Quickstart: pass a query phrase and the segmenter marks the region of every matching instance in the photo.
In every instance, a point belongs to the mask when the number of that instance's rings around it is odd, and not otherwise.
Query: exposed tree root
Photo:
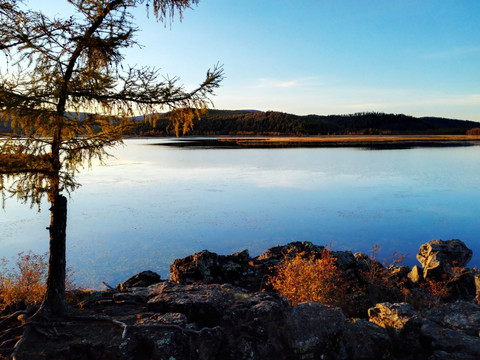
[[[18,318],[21,315],[26,315],[28,311],[24,310],[19,310],[1,319],[0,324],[0,331],[6,329],[10,327],[10,324],[16,321],[19,321]]]
[[[11,354],[11,358],[12,360],[16,360],[17,358],[17,353],[20,348],[21,348],[21,344],[27,339],[31,331],[31,327],[30,326],[26,326],[21,337],[15,345],[12,353]]]
[[[21,334],[25,325],[21,325],[19,326],[13,327],[3,331],[0,335],[0,342],[4,342],[9,339],[13,337],[11,336],[17,336]],[[0,348],[2,347],[0,344]]]

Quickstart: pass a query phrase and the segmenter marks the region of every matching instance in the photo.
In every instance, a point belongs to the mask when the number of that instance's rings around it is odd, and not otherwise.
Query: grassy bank
[[[223,147],[328,147],[360,147],[383,148],[435,147],[450,146],[468,146],[480,143],[480,135],[371,135],[332,135],[328,136],[285,137],[231,137],[193,138],[182,138],[170,145],[177,146],[200,146]]]

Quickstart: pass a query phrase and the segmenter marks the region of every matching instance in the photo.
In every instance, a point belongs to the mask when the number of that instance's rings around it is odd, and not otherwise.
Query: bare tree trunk
[[[47,281],[47,289],[44,301],[41,307],[42,310],[47,312],[49,315],[62,317],[66,314],[65,295],[66,261],[66,235],[67,213],[67,200],[65,196],[59,194],[52,199],[51,216],[51,221],[49,229],[50,235],[50,248],[49,265]]]

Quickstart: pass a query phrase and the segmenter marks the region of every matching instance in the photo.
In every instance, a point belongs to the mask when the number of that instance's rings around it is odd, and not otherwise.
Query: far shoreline
[[[188,136],[176,138],[172,142],[157,144],[162,145],[181,147],[244,148],[278,148],[301,147],[353,147],[377,149],[398,149],[417,147],[451,147],[480,145],[480,135],[324,135],[320,136],[238,136],[188,137]]]

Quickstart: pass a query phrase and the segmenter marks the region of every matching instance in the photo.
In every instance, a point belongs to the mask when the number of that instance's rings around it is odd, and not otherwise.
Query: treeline
[[[242,136],[252,136],[256,135],[275,136],[350,135],[377,135],[436,134],[440,135],[447,134],[480,134],[480,123],[476,122],[434,117],[415,117],[402,114],[390,114],[374,112],[366,112],[343,115],[311,115],[301,116],[287,113],[270,111],[266,112],[251,110],[211,110],[206,114],[202,115],[201,119],[195,118],[193,128],[188,134],[195,136],[217,136],[221,135]],[[174,130],[169,128],[169,112],[161,115],[154,123],[143,121],[141,117],[136,119],[137,124],[130,135],[141,136],[175,136]],[[11,130],[4,122],[0,122],[0,133],[7,133]]]
[[[378,135],[427,134],[462,134],[471,133],[473,128],[480,128],[480,123],[475,122],[433,117],[424,117],[418,118],[401,114],[389,114],[374,112],[359,113],[344,115],[330,115],[326,116],[314,115],[302,116],[279,112],[264,112],[249,110],[210,110],[207,114],[202,116],[200,120],[195,118],[193,130],[188,134],[196,136],[221,135],[243,136],[254,135],[265,135],[270,136],[281,135],[296,136],[319,135]],[[139,121],[135,131],[135,135],[144,136],[164,136],[173,134],[168,128],[168,113],[161,116],[155,125]]]

